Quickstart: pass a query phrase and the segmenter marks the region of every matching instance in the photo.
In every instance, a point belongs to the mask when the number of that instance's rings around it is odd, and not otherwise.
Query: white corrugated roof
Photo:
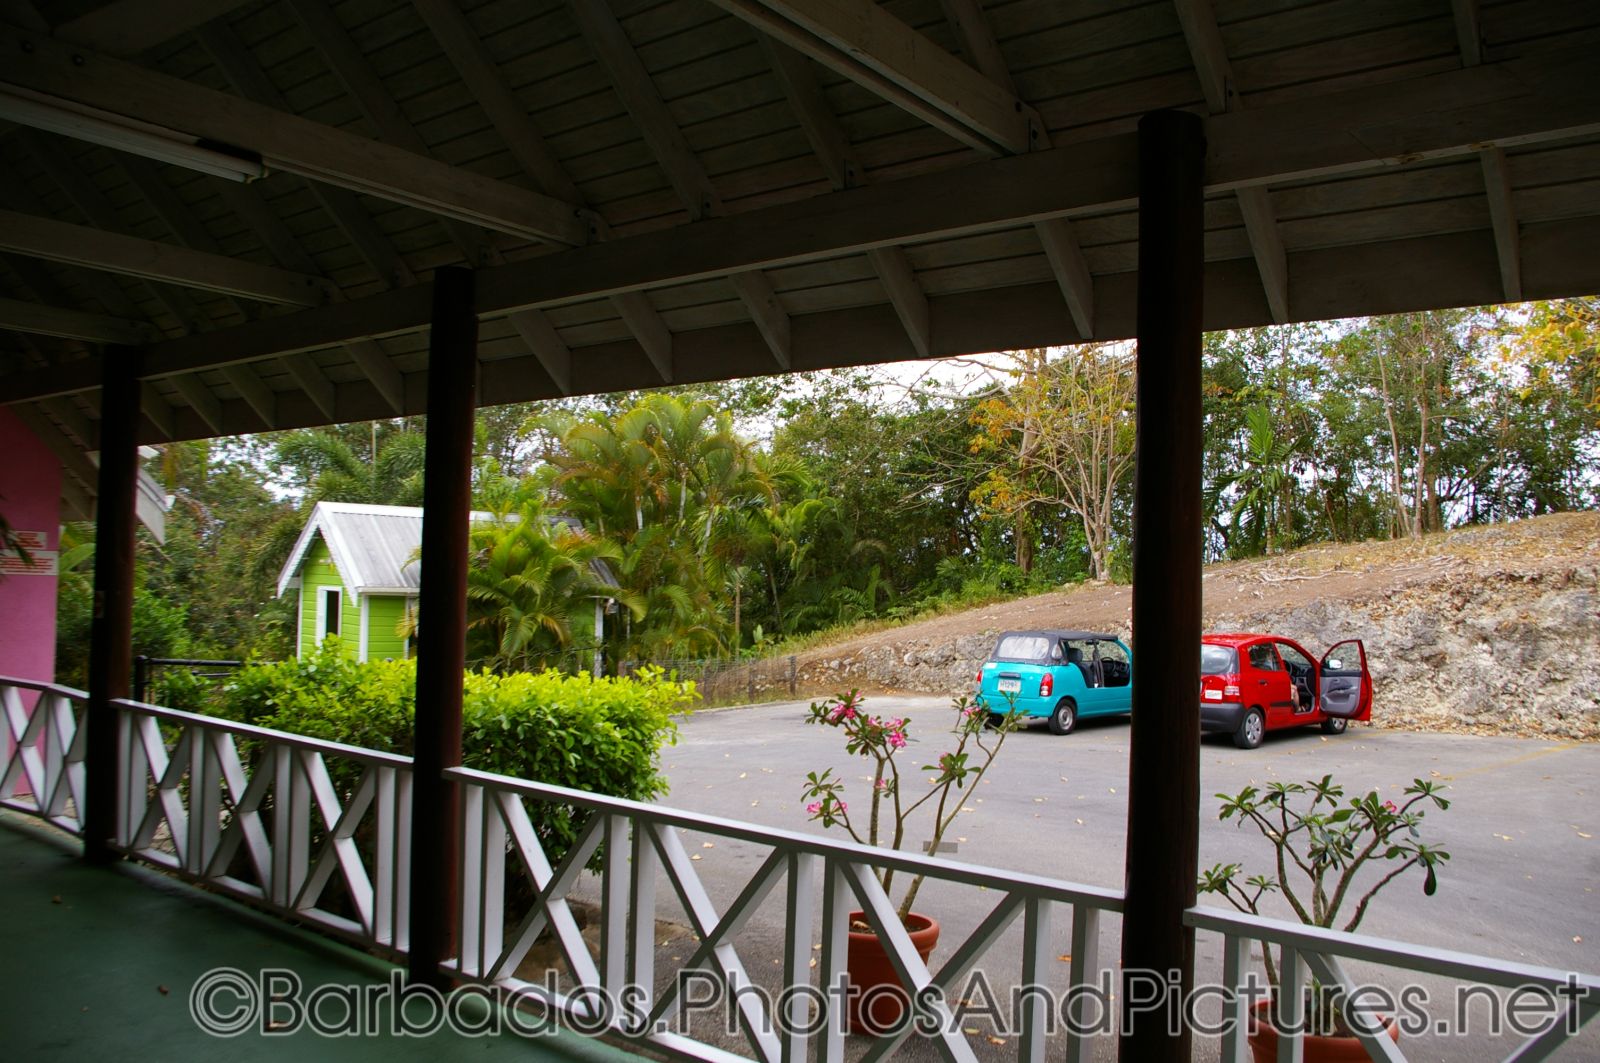
[[[356,595],[375,593],[416,593],[420,580],[420,565],[414,558],[422,539],[423,508],[360,504],[319,501],[279,575],[277,594],[282,596],[303,565],[306,553],[319,533],[326,542],[345,587]],[[594,574],[609,585],[618,585],[613,572],[602,562],[593,562]],[[550,517],[551,521],[582,531],[582,523],[570,517]],[[475,524],[495,520],[492,513],[474,511],[470,517]]]

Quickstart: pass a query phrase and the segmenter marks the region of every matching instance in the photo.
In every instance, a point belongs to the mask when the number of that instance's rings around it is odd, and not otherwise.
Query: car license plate
[[[1014,679],[1000,678],[997,685],[1000,693],[1020,693],[1021,685],[1020,679]]]
[[[1220,701],[1223,695],[1221,691],[1213,689],[1208,689],[1203,691],[1203,699]]]

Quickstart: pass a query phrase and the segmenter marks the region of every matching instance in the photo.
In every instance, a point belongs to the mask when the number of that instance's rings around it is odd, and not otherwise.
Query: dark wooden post
[[[439,964],[455,952],[460,849],[457,788],[441,779],[442,769],[460,765],[472,455],[477,369],[477,321],[474,309],[474,278],[470,269],[444,268],[435,272],[428,380],[423,532],[420,563],[410,884],[409,977],[417,983],[443,985]]]
[[[93,603],[88,668],[88,702],[84,724],[88,729],[85,754],[84,858],[93,864],[113,860],[120,767],[118,763],[117,714],[110,701],[128,696],[132,663],[132,639],[138,451],[136,433],[140,418],[140,350],[112,347],[103,352]]]
[[[1193,980],[1193,933],[1183,925],[1183,911],[1196,901],[1199,796],[1199,649],[1201,633],[1201,388],[1204,135],[1199,116],[1167,110],[1146,115],[1139,124],[1139,225],[1137,331],[1137,458],[1134,507],[1132,612],[1134,649],[1125,912],[1123,922],[1123,1019],[1119,1056],[1123,1063],[1188,1063],[1192,1037],[1185,1026],[1170,1021]],[[1165,1005],[1139,1009],[1159,991]]]

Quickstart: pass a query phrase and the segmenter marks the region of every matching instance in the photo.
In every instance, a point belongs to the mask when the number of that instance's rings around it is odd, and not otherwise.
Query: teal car
[[[1064,736],[1075,728],[1078,719],[1129,714],[1131,710],[1131,650],[1115,635],[1081,631],[1038,630],[1005,632],[977,674],[979,701],[990,711],[992,720],[1009,712],[1013,703],[1018,714],[1025,718],[1044,718],[1051,733]]]

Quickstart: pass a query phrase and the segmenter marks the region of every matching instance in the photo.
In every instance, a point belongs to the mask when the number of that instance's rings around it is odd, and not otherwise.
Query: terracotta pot
[[[846,968],[851,990],[848,1000],[849,1029],[853,1033],[881,1035],[897,1027],[911,1001],[876,932],[852,930],[848,934]],[[931,918],[913,912],[907,916],[906,925],[913,945],[925,963],[938,942],[940,925]],[[854,911],[849,916],[852,926],[865,920],[864,912]]]
[[[1359,1039],[1354,1036],[1319,1036],[1307,1035],[1302,1038],[1304,1063],[1370,1063],[1370,1057]],[[1255,1063],[1276,1063],[1280,1034],[1266,1018],[1272,1005],[1270,1001],[1259,1001],[1251,1018],[1248,1039]],[[1385,1031],[1392,1041],[1399,1042],[1399,1028],[1391,1018],[1385,1022]]]

